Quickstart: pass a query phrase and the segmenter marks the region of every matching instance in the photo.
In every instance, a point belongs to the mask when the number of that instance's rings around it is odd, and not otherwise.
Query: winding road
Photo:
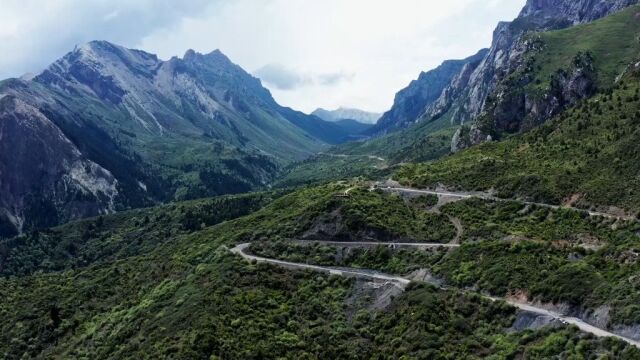
[[[319,244],[335,246],[350,247],[375,246],[385,246],[393,248],[408,247],[418,248],[422,249],[429,248],[453,248],[460,247],[460,244],[452,242],[453,243],[420,243],[398,242],[375,242],[371,241],[365,242],[361,241],[355,242],[338,241],[316,240],[288,240],[297,244]]]
[[[399,288],[403,289],[412,281],[408,278],[376,272],[367,271],[358,269],[348,269],[311,265],[266,258],[248,254],[244,251],[252,244],[248,243],[244,243],[234,247],[231,252],[238,255],[247,260],[271,264],[293,270],[309,270],[317,272],[346,277],[351,277],[364,279],[386,281],[392,283]],[[581,330],[599,337],[614,337],[640,348],[640,341],[633,340],[594,326],[589,324],[578,318],[570,317],[545,309],[537,307],[533,305],[519,302],[508,299],[488,296],[480,293],[476,293],[485,298],[494,301],[503,301],[521,310],[537,314],[551,317],[564,323],[575,325]],[[441,247],[445,246],[454,247],[460,245],[452,244],[416,244],[406,243],[405,246],[420,246]],[[340,244],[340,242],[322,242],[329,244]],[[371,243],[360,243],[363,244],[373,244]],[[387,243],[377,243],[385,245]]]
[[[485,200],[505,202],[510,201],[515,201],[527,205],[534,205],[555,210],[562,209],[569,209],[587,213],[591,216],[598,216],[611,219],[620,220],[634,220],[634,217],[630,216],[621,216],[603,212],[591,211],[573,207],[565,206],[553,205],[535,202],[499,198],[487,193],[477,192],[455,192],[447,191],[427,190],[412,188],[397,186],[379,186],[378,188],[383,191],[405,193],[433,195],[462,199],[479,198]]]
[[[368,272],[363,270],[353,269],[343,269],[290,262],[274,259],[265,258],[248,254],[244,251],[252,244],[248,243],[240,244],[230,250],[232,253],[237,254],[247,260],[271,264],[294,270],[311,270],[317,272],[346,277],[351,277],[374,280],[388,281],[401,288],[403,288],[411,282],[411,280],[402,277],[373,272]]]

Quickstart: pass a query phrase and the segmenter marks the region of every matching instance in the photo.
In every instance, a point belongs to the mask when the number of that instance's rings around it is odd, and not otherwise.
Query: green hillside
[[[232,244],[254,238],[271,239],[295,234],[327,211],[326,206],[351,186],[336,184],[304,189],[281,197],[248,216],[214,225],[221,219],[233,217],[228,211],[247,201],[254,206],[264,202],[241,197],[182,204],[103,218],[101,226],[112,229],[114,236],[140,219],[142,214],[149,214],[149,224],[142,226],[151,233],[163,226],[173,229],[166,240],[149,247],[141,246],[95,262],[77,263],[69,258],[67,270],[52,272],[46,267],[31,275],[0,277],[1,314],[0,353],[7,359],[32,358],[102,358],[259,359],[263,358],[392,359],[404,356],[419,358],[543,358],[554,355],[582,358],[598,355],[618,359],[633,359],[639,356],[638,350],[616,340],[594,338],[569,327],[551,327],[540,330],[509,330],[516,318],[514,309],[501,302],[486,301],[475,295],[453,291],[440,291],[428,286],[412,285],[384,309],[371,307],[378,295],[363,282],[312,273],[296,272],[260,264],[250,264],[231,254],[228,249]],[[411,218],[404,202],[381,201],[385,195],[367,191],[353,190],[353,197],[341,199],[347,218],[361,221],[366,227],[383,226],[402,231],[408,224],[395,225],[393,221],[380,218],[387,213]],[[100,237],[105,232],[91,226],[99,219],[69,225],[69,242],[80,244],[80,248],[91,249],[82,239],[83,228],[90,230],[89,238]],[[191,226],[192,216],[180,217],[181,208],[205,216],[220,212],[222,217]],[[435,223],[428,226],[431,232],[437,232],[443,225]]]
[[[613,89],[583,102],[531,132],[500,142],[486,143],[433,163],[406,165],[394,176],[404,184],[427,187],[441,183],[473,190],[495,190],[501,197],[520,197],[557,204],[569,202],[585,207],[601,207],[616,206],[633,213],[640,211],[640,191],[637,143],[640,139],[639,127],[640,121],[640,83],[636,74],[628,76]]]
[[[275,182],[275,186],[294,186],[311,183],[318,183],[362,176],[366,178],[373,179],[388,177],[397,165],[402,163],[426,161],[440,158],[450,153],[451,138],[455,131],[455,127],[450,122],[450,113],[433,122],[421,122],[407,129],[367,141],[350,142],[335,147],[322,154],[289,166]]]
[[[254,212],[283,194],[274,192],[222,197],[169,204],[153,208],[134,210],[70,223],[49,229],[36,230],[24,235],[0,241],[0,275],[26,275],[39,271],[47,272],[60,271],[87,266],[97,263],[111,261],[148,253],[164,243],[169,242],[182,235]]]
[[[460,220],[463,231],[461,248],[423,250],[410,249],[395,250],[386,246],[345,250],[332,245],[300,245],[284,241],[265,241],[253,243],[250,250],[260,256],[318,265],[374,269],[405,276],[424,268],[448,285],[459,288],[476,289],[497,296],[524,296],[531,301],[540,301],[544,303],[566,305],[572,315],[581,317],[589,316],[606,306],[608,316],[602,326],[612,328],[637,325],[640,321],[640,313],[637,307],[640,296],[636,275],[640,272],[636,256],[640,226],[637,222],[618,222],[602,218],[592,218],[574,210],[551,210],[547,208],[523,205],[517,202],[490,202],[476,199],[446,204],[440,211],[444,214]],[[440,225],[432,224],[431,231],[442,231]]]
[[[534,70],[534,85],[541,88],[547,86],[554,73],[559,69],[568,68],[575,57],[579,53],[590,53],[594,60],[594,65],[597,70],[598,87],[607,88],[613,84],[617,77],[625,71],[640,56],[640,42],[637,38],[640,34],[640,21],[637,16],[640,6],[633,6],[625,10],[594,22],[580,25],[561,30],[534,34],[530,36],[530,41],[538,41],[541,49],[534,57],[531,65]]]

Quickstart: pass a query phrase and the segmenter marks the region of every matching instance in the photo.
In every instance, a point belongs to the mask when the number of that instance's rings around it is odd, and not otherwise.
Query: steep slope
[[[640,118],[640,80],[635,66],[614,89],[606,91],[569,109],[543,125],[525,134],[500,142],[485,143],[436,162],[419,165],[408,165],[397,173],[396,178],[406,184],[417,186],[434,186],[442,184],[470,189],[494,190],[501,196],[533,199],[549,203],[578,205],[587,208],[602,208],[608,211],[624,211],[636,215],[640,210],[640,191],[637,143],[640,139],[638,129]]]
[[[489,136],[495,140],[507,133],[526,131],[544,122],[568,107],[583,99],[593,95],[599,89],[607,89],[620,77],[629,66],[637,60],[640,47],[636,39],[640,32],[640,22],[636,15],[640,9],[637,5],[597,21],[563,30],[524,35],[514,46],[514,51],[517,55],[510,59],[505,67],[505,72],[492,93],[487,99],[483,109],[466,134],[461,130],[453,142],[453,151],[486,140]]]
[[[14,153],[0,168],[3,223],[1,236],[18,231],[86,216],[176,199],[185,199],[247,191],[265,186],[284,164],[310,156],[330,145],[347,140],[349,135],[339,126],[278,105],[261,83],[232,62],[218,50],[204,56],[189,50],[184,57],[161,61],[154,55],[97,40],[79,47],[30,80],[11,79],[0,83],[0,95],[17,101],[4,101],[0,110],[4,118],[19,124],[6,128],[0,146],[11,149],[19,131],[29,131],[29,138],[46,139],[53,136],[60,143],[30,148],[31,152]],[[81,206],[74,203],[78,190],[77,186],[52,186],[55,179],[78,178],[77,169],[87,163],[83,179]],[[17,163],[31,181],[19,189],[4,184],[19,180],[11,170]],[[53,159],[56,166],[42,168],[38,159]],[[30,198],[41,199],[40,211],[27,204]],[[97,192],[96,184],[109,183],[109,189]],[[59,145],[69,143],[78,154],[71,157],[71,150]],[[29,123],[44,123],[48,124],[33,128]]]
[[[463,60],[450,60],[446,61],[436,69],[426,72],[421,73],[418,79],[411,82],[408,87],[402,90],[396,95],[393,107],[387,112],[382,117],[374,127],[367,132],[372,135],[378,136],[408,127],[418,121],[421,116],[442,94],[446,87],[454,81],[462,81],[459,74],[473,71],[480,61],[487,55],[487,49],[480,51],[475,55]]]
[[[507,140],[482,145],[432,164],[408,166],[396,175],[403,182],[420,186],[434,186],[438,184],[458,185],[468,189],[493,189],[503,196],[525,197],[558,204],[567,203],[609,210],[625,211],[635,215],[640,209],[637,158],[634,144],[639,141],[637,129],[640,83],[638,72],[640,21],[638,17],[640,6],[634,6],[597,21],[567,29],[525,36],[521,43],[529,45],[529,50],[522,54],[523,62],[499,84],[495,95],[489,98],[487,109],[471,128],[464,127],[454,139],[462,141],[465,147],[483,141],[485,136]],[[530,133],[513,137],[508,134],[532,129]],[[554,119],[549,123],[544,122],[549,118]]]
[[[427,118],[439,117],[448,112],[454,111],[455,115],[453,121],[460,124],[473,120],[479,116],[485,110],[489,96],[493,94],[499,82],[523,61],[522,36],[533,31],[545,31],[564,28],[592,21],[616,12],[637,2],[637,0],[586,0],[582,1],[566,0],[529,0],[520,14],[513,22],[500,23],[494,33],[492,45],[487,55],[475,71],[469,76],[468,81],[451,85],[426,113]],[[452,150],[464,148],[465,144],[454,138]],[[480,134],[474,141],[485,140]]]
[[[326,121],[335,122],[342,120],[353,120],[365,124],[375,124],[379,120],[382,115],[377,113],[367,112],[362,110],[350,108],[345,108],[341,107],[341,108],[331,111],[320,108],[315,110],[312,114]]]
[[[427,118],[436,118],[452,111],[455,113],[453,121],[460,124],[473,120],[482,115],[493,97],[499,96],[494,93],[499,83],[524,62],[523,55],[530,44],[523,41],[523,35],[533,31],[545,31],[564,28],[592,21],[616,12],[637,2],[637,0],[597,0],[579,1],[557,0],[547,1],[529,0],[518,17],[512,22],[500,23],[494,33],[493,42],[488,54],[477,69],[472,73],[467,82],[450,86],[451,92],[456,96],[443,96],[430,108],[426,112]],[[488,139],[489,134],[473,129],[470,138],[460,131],[454,137],[452,141],[452,150],[457,151],[468,146],[468,142],[477,143]]]
[[[114,210],[114,199],[118,194],[117,181],[110,172],[86,158],[72,142],[43,114],[37,109],[10,95],[0,99],[0,177],[0,232],[9,235],[19,232],[26,228],[51,226],[63,219],[80,217]],[[22,218],[16,214],[23,214]]]
[[[400,163],[430,161],[489,139],[497,140],[509,134],[532,129],[577,102],[594,94],[599,89],[606,89],[636,60],[640,45],[635,39],[639,34],[640,21],[636,18],[637,7],[625,9],[632,1],[586,1],[577,2],[555,1],[529,1],[518,19],[511,23],[501,23],[496,32],[493,47],[476,55],[456,74],[448,74],[451,78],[447,85],[441,82],[446,64],[459,66],[465,61],[446,63],[440,68],[424,74],[410,86],[398,94],[394,108],[383,116],[379,123],[366,133],[375,132],[390,118],[390,133],[369,140],[340,145],[327,152],[341,156],[318,156],[289,169],[279,184],[294,184],[359,176],[375,177],[388,175],[384,169]],[[468,102],[474,97],[483,101],[478,107],[470,106]],[[430,103],[418,111],[423,104],[425,94],[431,94]],[[558,27],[567,29],[555,31],[537,32]],[[398,131],[392,131],[397,124],[403,124]],[[473,85],[473,81],[480,81],[479,85]],[[588,23],[604,16],[604,19]],[[378,158],[385,159],[382,165]],[[402,117],[405,121],[395,122]],[[417,107],[410,104],[422,104]]]

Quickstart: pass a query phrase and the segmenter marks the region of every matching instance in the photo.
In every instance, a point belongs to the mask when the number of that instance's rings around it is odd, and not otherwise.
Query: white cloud
[[[179,1],[165,0],[0,0],[0,68],[0,77],[18,76],[27,72],[37,72],[78,45],[93,40],[106,40],[127,46],[137,46],[142,38],[159,29],[169,27],[188,18],[198,16],[203,8],[213,8],[211,0],[183,0]]]
[[[451,0],[444,2],[417,0],[265,0],[258,2],[251,0],[235,0],[197,19],[189,19],[172,28],[156,32],[143,40],[140,46],[157,51],[165,58],[189,46],[203,52],[217,47],[246,69],[259,69],[268,64],[277,64],[303,78],[293,86],[277,86],[267,83],[277,100],[285,105],[310,112],[317,107],[336,108],[341,106],[356,107],[374,111],[385,111],[391,106],[395,93],[406,85],[422,71],[432,69],[445,59],[466,57],[489,45],[492,33],[498,21],[513,19],[523,4],[513,0]],[[304,81],[307,74],[348,74],[348,78],[331,86],[318,81]]]
[[[268,64],[254,71],[253,74],[261,79],[266,86],[271,86],[278,90],[291,91],[296,91],[307,86],[336,86],[343,82],[353,79],[354,75],[341,71],[330,73],[317,74],[311,73],[302,73],[281,64]]]
[[[204,53],[218,48],[245,69],[261,75],[279,103],[309,112],[317,107],[336,108],[340,106],[357,107],[373,111],[385,111],[391,106],[394,94],[422,71],[431,69],[445,59],[466,57],[489,45],[493,29],[499,20],[508,20],[516,16],[525,0],[449,0],[445,2],[424,0],[217,0],[213,2],[204,0],[173,1],[168,0],[0,0],[0,75],[9,76],[37,70],[80,43],[95,39],[103,39],[157,53],[164,58],[183,53],[190,47]]]

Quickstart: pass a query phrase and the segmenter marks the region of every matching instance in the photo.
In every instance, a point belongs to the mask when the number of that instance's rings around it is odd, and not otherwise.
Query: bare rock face
[[[112,212],[114,208],[114,199],[118,193],[116,181],[110,172],[84,157],[75,145],[44,115],[36,108],[13,96],[9,95],[0,99],[0,210],[0,217],[4,219],[4,235],[21,232],[24,227],[40,227],[54,225],[62,221],[85,216]]]
[[[571,68],[564,70],[558,70],[553,76],[549,89],[541,95],[532,95],[525,91],[525,86],[531,83],[532,79],[525,71],[520,72],[517,81],[511,80],[498,83],[492,94],[487,98],[485,106],[480,114],[471,125],[467,134],[460,129],[452,139],[452,151],[456,152],[476,144],[490,140],[500,132],[515,133],[532,129],[583,99],[590,97],[596,92],[596,76],[592,57],[587,53],[579,53],[574,59]],[[522,41],[516,48],[524,49],[522,54],[528,51],[536,51],[529,41]],[[521,70],[528,65],[513,61],[513,71]]]
[[[463,79],[477,66],[480,60],[487,54],[487,50],[484,49],[476,54],[468,58],[461,60],[449,60],[445,62],[437,68],[428,72],[423,72],[418,79],[413,81],[404,89],[397,93],[392,109],[384,114],[375,127],[369,130],[368,133],[375,136],[391,132],[400,129],[405,128],[417,122],[429,107],[442,96],[443,92],[452,83],[457,83],[467,80]],[[448,96],[455,96],[451,94]]]
[[[531,18],[540,21],[542,24],[551,22],[560,19],[574,25],[586,22],[593,21],[637,3],[637,0],[537,0],[529,0],[520,14],[520,18]]]

